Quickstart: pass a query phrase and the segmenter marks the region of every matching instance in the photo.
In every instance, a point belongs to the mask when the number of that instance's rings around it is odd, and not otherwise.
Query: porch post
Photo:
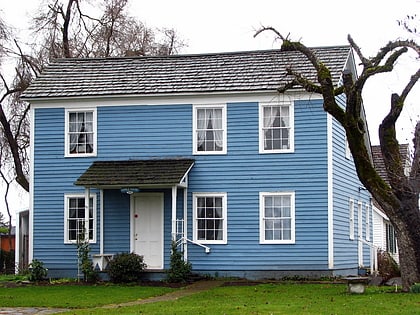
[[[89,240],[89,218],[90,200],[90,189],[89,187],[85,187],[85,209],[84,228],[84,233],[85,241],[88,240]]]
[[[184,261],[187,261],[188,257],[187,248],[187,229],[188,225],[187,222],[188,214],[188,210],[187,195],[188,197],[187,191],[187,187],[185,187],[184,190],[184,195],[183,199],[184,203],[184,209],[183,228],[183,247],[184,257]]]
[[[176,217],[177,193],[177,186],[173,186],[172,189],[172,232],[172,241],[176,241]]]

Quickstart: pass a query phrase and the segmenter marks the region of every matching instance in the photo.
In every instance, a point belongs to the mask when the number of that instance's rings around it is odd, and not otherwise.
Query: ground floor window
[[[260,243],[272,243],[276,244],[293,243],[295,242],[295,197],[293,192],[260,192]]]
[[[392,254],[395,254],[397,251],[397,243],[394,229],[392,225],[388,223],[386,223],[386,251]]]
[[[227,198],[225,193],[193,193],[194,205],[194,219],[193,223],[194,241],[210,244],[226,243],[227,241]]]
[[[72,243],[77,242],[77,240],[83,237],[84,233],[87,233],[89,237],[89,242],[95,242],[96,228],[96,194],[90,194],[89,206],[89,210],[87,213],[85,206],[85,196],[82,194],[79,195],[66,195],[65,198],[65,232],[64,230],[65,243]]]

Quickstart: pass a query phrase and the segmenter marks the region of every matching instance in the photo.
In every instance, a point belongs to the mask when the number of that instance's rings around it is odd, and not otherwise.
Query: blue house
[[[76,239],[83,232],[89,239],[95,267],[103,269],[115,253],[134,252],[144,256],[148,271],[158,273],[168,268],[172,241],[176,240],[196,273],[257,279],[291,276],[319,277],[357,274],[359,268],[369,268],[371,263],[372,209],[370,196],[358,180],[342,127],[324,111],[322,96],[295,88],[282,95],[276,90],[291,79],[285,72],[289,67],[315,81],[315,74],[309,62],[298,52],[270,50],[259,51],[154,57],[91,59],[61,59],[53,61],[26,91],[23,97],[31,105],[31,182],[29,259],[40,259],[48,269],[50,277],[77,277]],[[347,46],[312,48],[332,71],[334,84],[340,84],[342,70],[350,70],[356,75],[352,50]]]

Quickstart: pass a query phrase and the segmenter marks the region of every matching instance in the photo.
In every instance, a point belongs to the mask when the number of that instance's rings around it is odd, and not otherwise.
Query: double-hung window
[[[226,105],[195,105],[193,109],[193,154],[226,154],[226,148]]]
[[[96,242],[96,194],[90,194],[89,205],[89,210],[86,212],[85,201],[85,196],[81,194],[79,195],[65,195],[65,222],[64,224],[65,228],[64,235],[65,243],[74,243],[88,236],[90,242]]]
[[[194,233],[193,237],[196,242],[207,244],[226,244],[227,240],[227,197],[226,193],[193,193],[194,205],[194,212],[193,229]]]
[[[65,149],[66,156],[92,156],[96,155],[96,110],[92,109],[87,110],[66,110],[66,126]]]
[[[288,244],[295,243],[295,197],[294,192],[260,192],[260,243],[267,244]]]
[[[261,103],[259,109],[259,131],[260,153],[274,153],[293,152],[294,148],[294,111],[292,103],[288,102],[283,102],[281,103]]]

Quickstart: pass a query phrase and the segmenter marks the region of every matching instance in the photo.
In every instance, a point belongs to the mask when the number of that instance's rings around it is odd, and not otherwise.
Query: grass
[[[360,295],[351,295],[346,292],[346,286],[342,284],[311,284],[277,283],[245,286],[223,286],[176,300],[124,307],[108,308],[101,308],[102,305],[109,304],[121,303],[163,294],[175,290],[163,287],[120,286],[112,285],[87,286],[69,285],[41,286],[26,286],[11,288],[0,288],[0,296],[1,306],[38,306],[76,308],[67,314],[170,314],[303,314],[345,314],[357,315],[362,314],[418,314],[420,307],[420,294],[395,293],[393,287],[369,287],[365,293]]]
[[[133,286],[105,285],[85,285],[71,284],[59,285],[25,285],[13,287],[4,286],[0,288],[0,306],[5,307],[42,307],[65,308],[90,308],[110,304],[121,303],[164,294],[173,291],[174,289],[163,287]]]

